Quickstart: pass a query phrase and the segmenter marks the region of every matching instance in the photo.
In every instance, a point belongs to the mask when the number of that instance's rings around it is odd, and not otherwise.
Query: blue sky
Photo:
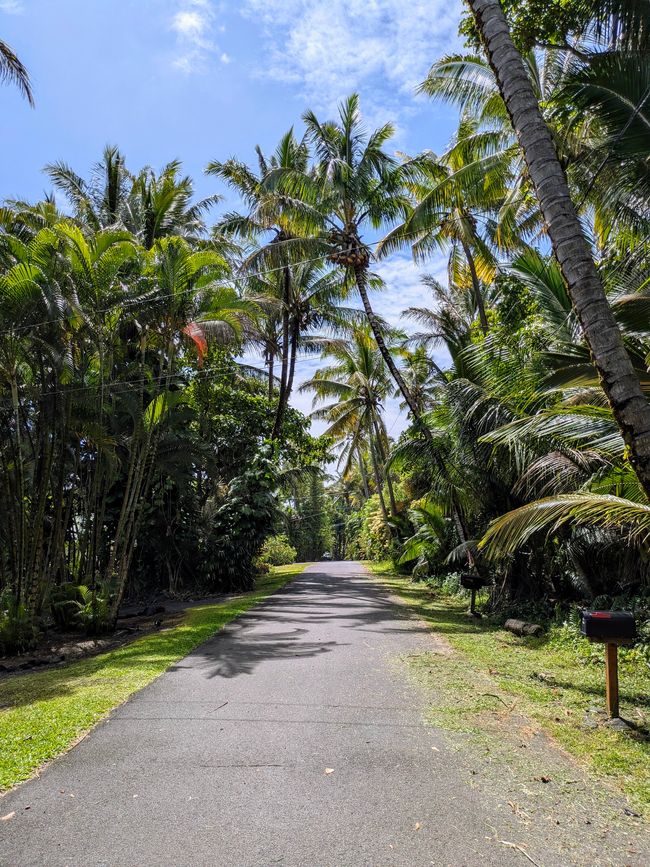
[[[0,198],[38,199],[49,187],[41,168],[49,162],[63,159],[84,175],[107,143],[119,145],[133,170],[147,163],[156,167],[180,157],[200,196],[223,190],[202,172],[208,160],[236,156],[253,161],[255,143],[269,152],[290,125],[300,129],[300,114],[309,107],[329,118],[341,97],[358,90],[368,126],[391,119],[398,127],[393,149],[414,153],[426,147],[441,152],[454,130],[455,112],[414,94],[433,59],[461,47],[457,34],[461,0],[239,0],[0,0],[0,37],[11,45],[30,70],[37,106],[32,111],[12,87],[0,88],[1,145]],[[388,291],[377,297],[377,309],[395,322],[402,308],[424,302],[418,282],[419,271],[405,252],[377,268],[389,283]],[[403,426],[393,403],[389,408],[389,425],[395,433]],[[423,269],[431,273],[444,274],[444,261],[438,260]],[[299,364],[302,378],[313,370],[312,360]],[[307,397],[296,398],[301,408],[308,408]]]

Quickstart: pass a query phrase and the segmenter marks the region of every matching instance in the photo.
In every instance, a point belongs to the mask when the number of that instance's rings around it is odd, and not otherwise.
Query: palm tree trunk
[[[419,427],[427,428],[422,421],[416,405],[404,380],[385,342],[379,321],[370,303],[367,290],[367,266],[356,266],[355,271],[355,280],[364,308],[365,312],[379,350],[390,372],[413,416]]]
[[[273,398],[274,386],[274,367],[275,355],[272,348],[269,347],[268,352],[268,398],[271,402]]]
[[[370,492],[368,482],[367,470],[366,469],[365,462],[360,449],[357,449],[357,454],[358,462],[362,483],[363,490],[366,500],[370,498]]]
[[[385,502],[382,489],[382,480],[377,457],[375,446],[372,440],[372,432],[370,432],[370,446],[371,462],[378,496],[384,522],[388,525],[389,516]]]
[[[286,407],[286,396],[289,361],[289,328],[290,324],[289,317],[289,312],[291,288],[291,272],[287,265],[284,270],[283,287],[282,341],[282,361],[279,396],[271,439],[276,441],[279,437]]]
[[[285,396],[285,401],[287,405],[293,389],[298,344],[300,335],[299,332],[300,328],[298,320],[294,318],[290,331],[290,357],[289,370]]]
[[[375,417],[373,421],[376,436],[377,448],[381,461],[387,489],[388,490],[391,513],[396,517],[398,512],[390,472],[386,470],[387,454],[384,444],[384,432],[380,428],[377,418]]]
[[[410,392],[385,343],[379,322],[370,304],[367,289],[367,268],[363,266],[356,266],[355,271],[355,281],[371,328],[381,354],[384,359],[391,374],[412,414],[415,424],[421,432],[431,448],[432,454],[437,467],[447,479],[449,474],[442,458],[438,451],[434,446],[434,441],[429,429],[422,419],[417,407]],[[462,516],[455,505],[453,507],[454,519],[461,541],[466,543],[469,537],[465,529]]]
[[[474,259],[471,250],[465,241],[461,239],[461,243],[467,261],[470,272],[474,294],[479,315],[482,333],[486,336],[489,330],[489,325],[486,313],[484,301]]]
[[[629,451],[631,463],[646,493],[650,496],[650,409],[623,343],[569,192],[567,181],[519,52],[513,44],[508,25],[498,0],[468,0],[484,42],[487,54],[522,150],[556,256],[603,388]]]

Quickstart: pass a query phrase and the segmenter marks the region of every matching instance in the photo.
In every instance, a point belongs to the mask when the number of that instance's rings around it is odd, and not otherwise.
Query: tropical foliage
[[[462,26],[473,52],[436,59],[419,91],[458,112],[457,132],[441,153],[396,154],[393,126],[366,129],[356,93],[344,100],[334,121],[305,112],[303,136],[290,129],[270,156],[257,147],[255,162],[215,159],[205,168],[215,194],[199,201],[179,162],[132,172],[119,148],[107,147],[87,178],[62,161],[45,167],[54,192],[42,202],[7,201],[0,214],[0,640],[6,646],[26,645],[49,622],[96,631],[113,625],[124,598],[159,592],[250,589],[261,563],[294,558],[390,556],[417,578],[468,568],[492,583],[492,605],[648,594],[649,480],[650,307],[647,266],[650,208],[648,173],[648,4],[622,1],[503,4],[515,40],[508,48],[535,129],[544,133],[550,187],[539,179],[540,154],[512,118],[520,110],[485,31],[490,14],[506,39],[508,25],[494,0],[474,0]],[[400,330],[378,316],[373,292],[393,290],[379,278],[378,262],[408,251],[422,267],[422,302],[404,311]],[[0,42],[0,73],[31,98],[28,76],[9,48]],[[313,418],[326,428],[320,439],[309,433],[309,420],[291,406],[298,388],[314,397]],[[399,406],[407,428],[393,438],[387,412]],[[240,200],[228,214],[218,211],[224,188]],[[444,257],[447,280],[428,275]],[[298,366],[319,357],[306,377]],[[561,198],[566,220],[553,209]]]
[[[601,388],[602,368],[587,344],[571,291],[553,254],[522,149],[513,132],[497,79],[485,58],[473,17],[462,25],[475,36],[474,54],[448,56],[435,62],[420,90],[459,109],[458,131],[442,156],[428,153],[402,159],[402,179],[409,198],[404,217],[378,244],[381,256],[408,244],[423,268],[435,253],[449,256],[447,285],[423,275],[423,291],[431,300],[404,312],[409,337],[401,342],[402,375],[417,406],[409,428],[392,445],[379,480],[350,462],[355,439],[340,426],[329,431],[342,442],[343,478],[331,492],[344,526],[341,543],[354,553],[393,552],[396,562],[421,577],[458,568],[480,572],[493,585],[492,604],[512,604],[513,600],[588,600],[648,594],[648,486],[622,429],[611,394]],[[524,65],[557,149],[601,281],[637,382],[647,396],[650,323],[646,304],[648,200],[643,180],[646,155],[639,126],[645,123],[647,59],[644,54],[648,22],[646,4],[563,4],[564,18],[554,17],[532,4],[504,4],[519,43],[528,51]],[[390,478],[407,493],[396,514],[376,518]],[[331,419],[345,418],[346,399],[341,391],[327,411]],[[380,408],[387,395],[385,385],[374,388],[374,401]],[[329,379],[326,368],[310,384],[322,396],[319,378]],[[631,15],[639,26],[633,31],[626,22]],[[429,433],[424,437],[419,418],[424,419]]]

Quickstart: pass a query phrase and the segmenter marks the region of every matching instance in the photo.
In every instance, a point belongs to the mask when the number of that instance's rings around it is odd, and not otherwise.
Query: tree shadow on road
[[[314,641],[305,640],[310,634],[309,626],[330,624],[338,630],[342,628],[366,634],[430,634],[430,628],[418,618],[416,613],[392,600],[384,589],[367,581],[362,573],[352,576],[336,577],[329,573],[311,572],[302,574],[299,578],[252,611],[243,616],[193,653],[200,658],[204,676],[232,678],[240,674],[251,674],[259,664],[269,660],[303,659],[331,652],[335,647],[348,645],[340,640]]]
[[[248,617],[231,625],[223,635],[218,636],[193,655],[202,657],[201,668],[207,678],[221,677],[230,679],[241,674],[251,674],[258,665],[267,660],[274,660],[304,659],[330,652],[339,643],[334,641],[324,642],[303,641],[302,637],[308,633],[308,629],[298,628],[282,631],[260,631],[254,628],[253,618]]]

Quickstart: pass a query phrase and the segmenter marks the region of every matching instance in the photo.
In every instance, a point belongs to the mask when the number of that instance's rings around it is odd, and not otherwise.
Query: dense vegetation
[[[173,594],[186,590],[243,590],[252,587],[256,558],[267,535],[280,525],[282,499],[312,476],[317,484],[327,445],[309,436],[307,419],[284,403],[280,415],[273,374],[236,361],[242,350],[275,352],[276,312],[282,307],[271,282],[260,288],[260,275],[248,281],[241,247],[219,228],[210,236],[202,220],[211,202],[192,203],[192,184],[173,163],[157,174],[148,168],[131,174],[120,151],[109,147],[87,182],[63,163],[47,167],[55,188],[65,193],[75,212],[64,216],[50,199],[35,205],[9,201],[0,214],[2,333],[0,340],[0,413],[2,418],[0,507],[4,517],[0,531],[1,639],[6,646],[29,644],[37,627],[53,619],[59,626],[99,631],[112,626],[124,597],[162,589]]]
[[[118,149],[108,147],[88,180],[63,162],[46,167],[59,202],[6,202],[0,217],[0,644],[24,646],[50,621],[98,632],[113,625],[123,598],[158,591],[250,589],[262,562],[315,559],[328,549],[337,557],[391,557],[420,578],[471,568],[494,583],[493,606],[628,597],[643,612],[649,581],[650,463],[648,239],[649,3],[631,1],[504,4],[523,57],[524,82],[513,98],[490,40],[502,12],[494,0],[477,0],[462,27],[474,52],[436,60],[420,91],[458,109],[458,131],[442,154],[393,155],[393,127],[365,130],[356,94],[344,101],[335,122],[305,113],[303,137],[288,131],[270,157],[258,150],[254,167],[234,158],[208,164],[216,196],[198,203],[179,163],[132,172]],[[382,284],[372,265],[409,247],[423,269],[421,306],[404,311],[405,332],[390,328],[373,309],[370,292]],[[315,416],[328,422],[325,437],[313,438],[307,419],[290,406],[299,357],[320,351],[324,366],[300,388],[314,392]],[[395,395],[402,403],[409,427],[394,443],[385,425],[385,401]],[[4,74],[32,93],[15,56],[2,44]],[[426,275],[427,262],[441,251],[449,258],[445,284]],[[239,195],[240,209],[218,216],[218,184]],[[323,489],[331,448],[339,451],[339,478]],[[527,131],[543,129],[552,152],[539,151]]]
[[[646,479],[627,437],[592,335],[585,339],[585,318],[566,273],[551,249],[548,217],[540,212],[540,192],[531,181],[530,159],[513,130],[495,72],[481,52],[477,16],[462,24],[474,43],[474,53],[444,57],[434,64],[420,91],[459,109],[458,131],[443,154],[424,153],[402,163],[403,188],[410,199],[402,221],[387,213],[394,224],[379,245],[379,256],[408,244],[424,269],[433,252],[448,254],[448,279],[444,285],[424,275],[422,305],[404,312],[408,337],[393,335],[390,352],[401,361],[402,379],[408,390],[411,425],[395,444],[388,442],[382,419],[382,404],[394,388],[378,346],[359,331],[346,349],[328,348],[334,364],[323,369],[310,384],[325,405],[318,413],[332,422],[328,432],[342,445],[343,474],[332,491],[336,509],[338,545],[352,557],[388,555],[419,578],[475,569],[494,584],[491,605],[513,607],[581,601],[636,607],[642,619],[647,608],[649,511]],[[556,147],[559,159],[636,380],[647,399],[650,325],[647,286],[648,220],[647,156],[648,3],[616,3],[586,4],[561,2],[551,18],[533,3],[507,5],[532,87]]]

